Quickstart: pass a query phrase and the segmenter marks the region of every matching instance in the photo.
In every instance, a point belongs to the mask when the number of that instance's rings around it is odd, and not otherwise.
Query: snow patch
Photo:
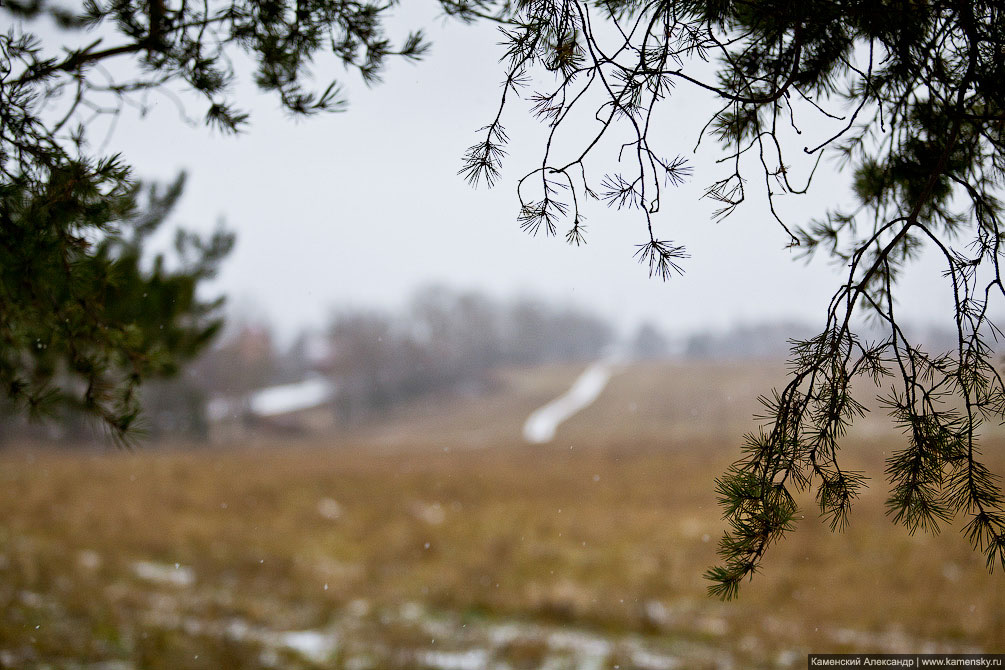
[[[338,634],[313,630],[277,632],[253,626],[241,619],[233,619],[224,626],[224,635],[232,640],[257,642],[274,652],[280,649],[286,649],[294,652],[303,658],[315,664],[322,664],[328,661],[338,648]]]
[[[601,637],[577,631],[567,630],[559,630],[551,633],[547,638],[548,645],[551,649],[570,651],[580,657],[582,661],[594,661],[601,664],[612,652],[612,643]]]
[[[533,412],[526,421],[523,428],[523,436],[526,441],[533,444],[543,444],[553,440],[559,425],[583,409],[594,403],[608,383],[613,373],[613,368],[621,359],[616,356],[610,356],[589,366],[576,380],[566,393]]]
[[[413,516],[418,520],[430,525],[440,525],[445,521],[446,515],[442,506],[439,502],[425,503],[416,501],[411,506],[410,510]]]
[[[453,652],[437,652],[429,651],[418,654],[419,661],[426,666],[440,670],[481,670],[486,667],[489,659],[489,652],[483,649],[472,649],[467,651]]]
[[[177,564],[171,565],[147,561],[140,561],[133,564],[133,571],[136,576],[144,581],[181,587],[192,586],[195,582],[195,572],[189,567]]]
[[[337,520],[342,516],[343,510],[341,505],[334,499],[327,497],[318,501],[318,513],[324,518],[332,521]]]
[[[631,654],[632,664],[641,670],[675,670],[681,666],[680,660],[673,657],[656,653],[643,649],[634,649]]]
[[[314,663],[319,664],[326,662],[335,653],[337,646],[337,639],[332,635],[310,630],[279,633],[275,635],[274,646],[287,648],[297,653],[304,658]]]

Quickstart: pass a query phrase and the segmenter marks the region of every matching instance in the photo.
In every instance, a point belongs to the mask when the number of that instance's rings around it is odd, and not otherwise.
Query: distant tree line
[[[815,332],[815,327],[808,323],[791,320],[779,320],[735,325],[727,330],[709,330],[693,333],[684,340],[680,353],[687,359],[723,361],[738,360],[784,360],[790,353],[793,341],[808,338]],[[952,347],[956,337],[955,331],[932,324],[905,324],[904,329],[920,347],[932,351],[947,350]],[[882,331],[866,323],[857,328],[864,340],[881,341],[884,335]]]
[[[406,400],[434,392],[477,392],[491,383],[491,372],[502,366],[519,366],[591,360],[599,356],[615,339],[615,330],[605,320],[584,310],[527,297],[504,301],[475,292],[428,286],[415,292],[402,309],[346,308],[335,310],[326,327],[319,331],[304,331],[285,351],[276,345],[267,324],[245,323],[234,328],[221,342],[193,365],[186,379],[200,395],[239,397],[266,386],[300,381],[311,375],[324,375],[332,381],[335,391],[332,409],[341,423],[353,423],[383,412]],[[152,403],[151,412],[158,412],[158,403]]]
[[[210,399],[223,397],[239,401],[263,387],[300,381],[311,375],[328,376],[336,390],[331,409],[340,423],[354,423],[376,415],[402,402],[430,393],[480,392],[492,383],[492,371],[502,367],[585,361],[599,357],[615,341],[615,330],[607,321],[585,310],[526,297],[501,301],[477,292],[427,287],[416,292],[401,310],[362,308],[335,310],[325,329],[303,332],[289,347],[279,347],[267,321],[236,318],[216,344],[171,379],[150,381],[141,388],[145,410],[139,429],[149,437],[205,438],[209,431],[207,406]],[[74,440],[91,435],[87,417],[71,411],[51,422],[35,425],[8,415],[17,435]],[[662,342],[652,326],[640,330],[640,341],[651,350]]]
[[[588,360],[598,357],[614,341],[614,330],[605,320],[577,309],[552,305],[530,298],[500,302],[481,294],[433,287],[418,291],[400,315],[359,309],[336,313],[329,328],[330,358],[322,365],[337,385],[336,406],[340,420],[355,421],[409,398],[432,392],[478,391],[488,383],[491,370],[501,367]]]

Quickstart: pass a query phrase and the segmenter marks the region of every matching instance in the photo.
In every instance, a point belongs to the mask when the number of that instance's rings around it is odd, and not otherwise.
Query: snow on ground
[[[320,629],[278,632],[240,618],[205,619],[179,613],[176,601],[172,608],[163,606],[173,597],[166,594],[157,599],[157,607],[142,617],[143,623],[165,629],[180,629],[189,636],[261,645],[263,665],[283,668],[283,653],[292,653],[315,668],[331,667],[336,657],[343,659],[341,667],[368,670],[403,664],[434,670],[481,670],[494,668],[533,667],[561,670],[596,670],[605,668],[632,667],[638,670],[710,670],[736,667],[734,656],[714,640],[694,639],[676,635],[613,634],[567,626],[502,619],[473,619],[447,612],[432,613],[418,602],[407,602],[396,608],[374,610],[367,601],[352,601]],[[790,664],[778,667],[797,667],[801,655],[796,654]],[[125,665],[122,670],[132,670],[133,666]],[[631,666],[620,665],[630,659]],[[388,630],[397,631],[388,638]]]
[[[553,440],[559,425],[595,401],[604,389],[612,376],[614,367],[622,361],[619,355],[612,355],[589,366],[576,380],[567,392],[532,413],[525,422],[523,429],[523,436],[526,441],[533,444],[543,444]]]
[[[193,585],[195,581],[195,574],[191,568],[177,564],[172,565],[157,563],[150,561],[140,561],[133,564],[133,572],[139,578],[150,583],[165,584],[180,587],[188,587]]]
[[[441,670],[482,670],[487,667],[490,656],[488,650],[478,648],[455,652],[427,651],[418,653],[417,657],[423,665]]]
[[[306,630],[304,631],[295,631],[275,634],[270,638],[266,638],[265,642],[271,642],[272,646],[285,648],[294,651],[312,662],[319,664],[325,663],[336,652],[338,640],[337,636],[319,631]]]

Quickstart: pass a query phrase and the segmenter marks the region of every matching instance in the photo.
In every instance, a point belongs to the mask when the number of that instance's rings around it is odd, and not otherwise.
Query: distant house
[[[261,389],[251,394],[248,400],[248,408],[252,414],[263,418],[280,416],[314,408],[326,404],[331,398],[334,392],[334,384],[329,380],[320,376],[312,376],[300,382],[284,384]]]
[[[211,421],[216,425],[218,436],[234,438],[247,430],[263,430],[268,432],[307,433],[329,430],[334,427],[334,413],[330,407],[335,391],[335,385],[327,378],[317,375],[313,375],[299,382],[277,385],[256,390],[240,398],[216,397],[209,403],[208,412]]]

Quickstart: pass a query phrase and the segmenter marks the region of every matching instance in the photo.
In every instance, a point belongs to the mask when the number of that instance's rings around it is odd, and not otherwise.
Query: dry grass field
[[[845,533],[833,536],[805,500],[806,518],[790,539],[773,549],[762,574],[742,590],[739,601],[725,604],[706,598],[702,573],[711,563],[722,527],[711,481],[733,460],[759,394],[780,379],[781,366],[658,365],[628,367],[614,378],[597,403],[563,425],[552,445],[522,445],[519,430],[527,413],[566,388],[579,370],[564,368],[509,373],[488,395],[420,403],[354,433],[296,441],[257,436],[248,444],[73,450],[22,447],[0,452],[0,667],[105,669],[292,668],[459,670],[545,670],[806,667],[807,652],[1005,651],[1005,590],[1001,573],[989,574],[955,527],[938,536],[910,536],[883,516],[882,456],[898,446],[897,434],[872,421],[848,440],[846,461],[874,476]],[[992,467],[1005,473],[1000,437],[985,443]]]

